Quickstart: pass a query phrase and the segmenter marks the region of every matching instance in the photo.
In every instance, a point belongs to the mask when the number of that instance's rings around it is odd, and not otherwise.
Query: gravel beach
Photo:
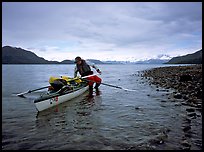
[[[198,108],[202,111],[202,66],[203,65],[199,64],[198,65],[180,66],[176,66],[162,67],[151,69],[152,70],[142,71],[144,72],[142,76],[148,79],[149,83],[166,89],[170,89],[171,88],[175,90],[171,96],[170,95],[171,98],[182,99],[182,104],[186,104],[190,106]]]
[[[181,145],[183,145],[183,149],[190,150],[193,148],[192,145],[193,144],[199,145],[199,147],[202,147],[202,140],[201,142],[199,138],[199,144],[197,144],[197,143],[193,136],[192,129],[197,130],[197,134],[202,135],[202,130],[200,133],[199,129],[201,124],[202,126],[202,64],[198,64],[194,65],[174,66],[173,66],[154,68],[149,70],[143,71],[141,76],[147,80],[150,86],[151,85],[155,85],[157,89],[157,91],[163,91],[159,88],[162,88],[168,91],[169,89],[173,89],[173,91],[172,92],[168,94],[168,97],[169,101],[178,101],[180,106],[185,105],[186,107],[185,109],[186,113],[184,114],[186,118],[186,120],[183,125],[182,129],[185,135],[185,136],[181,142]]]

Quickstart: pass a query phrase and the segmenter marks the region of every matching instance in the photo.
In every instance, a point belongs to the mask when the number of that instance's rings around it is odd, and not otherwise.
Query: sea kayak
[[[53,107],[62,103],[68,101],[81,95],[88,90],[88,86],[87,82],[83,82],[79,84],[81,85],[68,87],[73,89],[67,89],[66,91],[66,88],[62,90],[60,90],[56,92],[49,92],[49,91],[42,95],[38,98],[34,100],[35,105],[38,111],[42,111],[49,108]]]

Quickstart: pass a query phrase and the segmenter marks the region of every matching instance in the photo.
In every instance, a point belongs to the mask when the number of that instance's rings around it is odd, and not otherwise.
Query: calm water
[[[14,95],[31,89],[34,89],[49,85],[48,80],[50,76],[61,76],[59,75],[73,76],[74,65],[2,65],[2,150],[10,149],[14,150],[23,149],[39,150],[60,149],[85,149],[89,150],[100,149],[182,149],[181,141],[183,140],[184,134],[182,130],[182,126],[186,118],[184,106],[174,106],[179,103],[168,101],[166,94],[172,91],[156,91],[156,87],[150,86],[137,75],[139,71],[165,65],[98,65],[102,72],[101,77],[104,83],[116,85],[131,89],[135,89],[135,92],[128,92],[118,89],[102,85],[100,86],[101,96],[95,96],[91,101],[85,98],[88,92],[72,100],[42,112],[38,113],[33,102],[33,100],[46,90],[31,93],[26,96],[28,98],[21,98]],[[198,117],[192,127],[191,149],[201,149],[202,137],[202,117]],[[167,132],[168,136],[163,143],[153,142],[162,137],[163,132]]]

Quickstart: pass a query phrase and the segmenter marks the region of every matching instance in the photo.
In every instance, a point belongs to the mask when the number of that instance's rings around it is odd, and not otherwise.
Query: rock
[[[188,95],[184,95],[183,98],[184,100],[188,100],[189,99]]]
[[[189,147],[190,148],[191,147],[190,143],[186,140],[185,140],[181,142],[181,146],[182,145],[185,147]]]
[[[187,105],[189,104],[185,102],[181,102],[182,105]]]
[[[199,108],[195,109],[198,110],[200,112],[202,112],[202,108],[197,107]]]
[[[190,117],[196,117],[196,113],[194,112],[192,113],[186,114]]]
[[[192,134],[190,133],[185,133],[185,137],[191,138],[192,136]]]
[[[192,128],[189,126],[185,126],[183,129],[184,132],[186,132],[190,130]]]
[[[195,112],[195,109],[191,108],[187,108],[186,111],[189,112]]]
[[[183,98],[181,97],[183,96],[179,93],[178,93],[174,95],[174,98],[179,99]]]
[[[187,118],[186,117],[186,122],[190,124],[191,123],[191,119]]]
[[[175,106],[181,106],[183,104],[179,103],[176,103]]]
[[[179,82],[183,82],[192,81],[192,77],[189,75],[181,75],[179,79]]]

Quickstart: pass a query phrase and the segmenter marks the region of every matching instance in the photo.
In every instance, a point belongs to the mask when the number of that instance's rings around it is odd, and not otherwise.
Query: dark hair
[[[75,59],[75,63],[77,63],[77,62],[82,60],[81,57],[77,56]]]

